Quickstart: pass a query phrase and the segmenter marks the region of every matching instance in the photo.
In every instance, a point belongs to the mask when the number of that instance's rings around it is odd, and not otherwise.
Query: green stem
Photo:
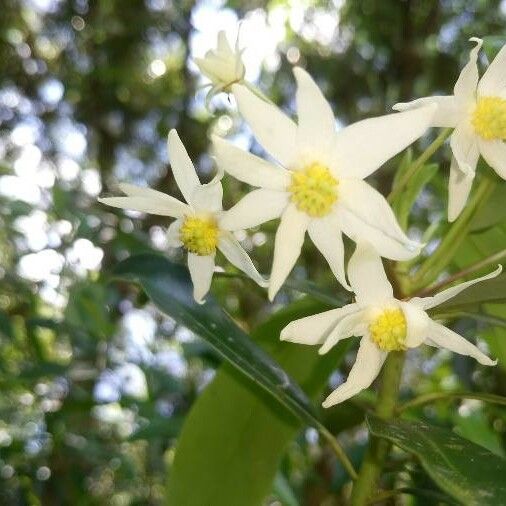
[[[489,174],[484,175],[473,196],[468,203],[457,220],[453,223],[448,232],[443,239],[434,254],[427,258],[419,270],[414,277],[412,285],[415,290],[419,289],[427,285],[435,279],[450,262],[465,238],[468,227],[479,205],[485,201],[487,197],[493,189],[495,181]]]
[[[356,480],[358,475],[353,465],[342,448],[339,444],[336,439],[327,429],[323,427],[319,427],[319,432],[326,440],[334,452],[336,456],[350,476],[354,480]]]
[[[385,460],[388,454],[390,447],[390,443],[386,440],[370,436],[371,440],[358,476],[353,488],[351,499],[352,506],[363,506],[367,504],[369,499],[373,494]],[[394,416],[402,372],[405,359],[405,352],[391,352],[388,357],[383,370],[381,386],[379,391],[376,412],[377,416],[384,419],[389,419]]]
[[[403,175],[393,189],[387,199],[390,203],[394,201],[397,196],[399,195],[410,180],[425,164],[437,150],[444,143],[451,133],[452,129],[446,127],[438,136],[416,160],[411,165]]]

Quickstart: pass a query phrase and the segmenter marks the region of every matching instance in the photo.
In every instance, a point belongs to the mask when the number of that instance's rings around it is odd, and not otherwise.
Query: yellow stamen
[[[506,140],[506,99],[492,96],[486,96],[478,99],[476,107],[473,113],[471,122],[477,134],[486,140],[495,140],[499,139]]]
[[[190,216],[185,218],[180,230],[180,239],[184,246],[189,252],[202,256],[213,254],[216,250],[218,240],[219,230],[216,222],[213,218],[207,217],[202,217]]]
[[[318,163],[313,163],[302,170],[294,171],[289,189],[291,193],[291,199],[298,209],[312,217],[322,217],[328,214],[337,199],[337,190],[338,182],[332,175],[327,167]]]
[[[402,311],[397,308],[385,310],[378,316],[374,320],[369,326],[370,335],[372,340],[376,343],[379,348],[385,351],[398,351],[406,349],[405,343],[407,328],[406,319]]]

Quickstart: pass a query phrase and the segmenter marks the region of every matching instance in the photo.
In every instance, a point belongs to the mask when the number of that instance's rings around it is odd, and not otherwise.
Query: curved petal
[[[308,215],[302,212],[298,211],[294,204],[290,204],[282,215],[280,224],[277,230],[275,240],[273,263],[268,294],[270,300],[272,301],[282,285],[291,271],[300,254],[310,219]]]
[[[363,307],[372,304],[380,304],[385,300],[394,298],[393,289],[386,275],[381,258],[375,250],[369,243],[363,242],[358,242],[355,250],[348,263],[348,277],[358,303]]]
[[[222,232],[219,240],[218,247],[228,261],[247,275],[260,286],[266,287],[269,283],[260,275],[249,256],[232,234],[228,232]]]
[[[308,227],[308,232],[309,236],[317,248],[323,255],[327,261],[334,275],[340,284],[346,289],[352,291],[346,279],[344,264],[344,246],[342,238],[342,234],[337,221],[332,214],[321,219],[316,219],[311,221]]]
[[[436,127],[455,127],[462,117],[465,111],[456,101],[454,95],[449,96],[435,96],[425,97],[405,103],[398,103],[393,106],[393,109],[397,111],[405,111],[427,106],[428,105],[435,104],[437,108],[431,121],[431,126]]]
[[[215,266],[215,254],[203,256],[198,255],[188,252],[188,266],[193,284],[194,290],[193,289],[194,298],[197,303],[202,304],[204,298],[207,294],[210,288]]]
[[[121,197],[117,197],[99,198],[98,201],[108,206],[129,210],[138,211],[161,216],[168,216],[176,218],[180,218],[190,211],[189,207],[185,204],[172,197],[166,195],[167,198],[158,200],[150,197],[133,196]]]
[[[191,204],[197,211],[214,213],[222,210],[223,188],[221,182],[218,180],[214,180],[208,184],[196,186],[191,195],[190,202]]]
[[[432,321],[429,330],[429,337],[425,342],[430,345],[441,348],[447,349],[451,351],[462,355],[469,356],[477,360],[480,364],[488,366],[494,366],[498,362],[491,359],[463,337],[442,325]]]
[[[480,81],[478,85],[478,91],[479,95],[486,95],[490,96],[499,95],[503,92],[506,86],[506,45],[504,45],[490,64]]]
[[[194,190],[200,183],[193,164],[188,154],[175,129],[171,129],[168,135],[168,148],[170,164],[177,184],[186,201],[190,203],[191,197]]]
[[[250,153],[249,153],[218,137],[212,136],[213,148],[217,164],[225,171],[237,179],[253,186],[277,190],[283,190],[289,185],[291,180],[290,173],[281,167],[278,167]]]
[[[460,214],[465,206],[469,196],[475,175],[474,173],[466,173],[461,170],[460,169],[454,156],[452,156],[450,168],[450,172],[448,190],[448,221],[453,222]]]
[[[335,161],[332,165],[337,167],[338,171],[347,176],[361,179],[366,177],[378,169],[388,160],[411,144],[425,133],[431,122],[437,107],[432,105],[402,112],[395,113],[379,117],[362,120],[347,127],[337,133],[335,144]]]
[[[327,153],[335,139],[336,129],[336,125],[334,115],[329,104],[312,78],[306,71],[299,67],[295,67],[293,70],[297,83],[297,91],[296,96],[298,120],[297,139],[298,149],[307,155],[315,154],[315,155]]]
[[[499,140],[492,140],[488,141],[481,139],[479,141],[479,149],[483,157],[489,166],[492,167],[501,178],[506,180],[506,142]]]
[[[450,144],[453,155],[457,162],[459,169],[470,176],[474,174],[479,157],[478,139],[471,125],[466,122],[463,122],[456,127],[450,138]]]
[[[339,218],[343,232],[356,242],[369,242],[381,256],[396,260],[405,260],[415,257],[419,252],[420,245],[409,239],[400,227],[392,210],[383,196],[366,182],[360,180],[344,179],[340,181],[340,187],[338,210]]]
[[[220,30],[218,34],[217,41],[217,48],[218,52],[227,53],[232,53],[232,49],[227,39],[225,30]]]
[[[421,309],[415,304],[409,302],[400,301],[399,304],[402,310],[406,320],[406,346],[409,348],[417,347],[424,342],[428,334],[428,330],[432,322],[432,321],[425,311]]]
[[[346,306],[306,317],[293,321],[286,326],[281,332],[280,337],[281,340],[302,344],[311,345],[321,344],[326,339],[328,334],[337,323],[343,318],[351,313],[357,311],[358,307],[356,304],[348,304]]]
[[[219,225],[221,229],[232,231],[241,230],[257,226],[273,219],[280,217],[289,202],[289,195],[285,192],[275,190],[259,189],[251,192],[241,199],[237,204],[227,211],[223,212],[219,220]]]
[[[479,76],[477,62],[479,54],[483,41],[477,38],[471,38],[470,41],[476,43],[475,47],[470,51],[469,60],[468,62],[462,70],[454,87],[454,94],[457,101],[463,104],[466,104],[475,99],[475,95],[478,83]]]
[[[324,408],[327,408],[344,401],[350,398],[371,385],[379,373],[382,366],[388,354],[381,350],[365,335],[361,341],[356,360],[350,372],[346,382],[341,385],[328,396],[322,404]]]
[[[416,304],[425,309],[429,309],[435,307],[456,296],[469,287],[477,283],[497,277],[502,271],[502,266],[498,265],[497,269],[488,274],[459,284],[446,289],[431,297],[416,298]]]
[[[268,152],[285,167],[289,167],[292,163],[297,152],[296,139],[296,124],[278,108],[268,103],[257,96],[244,86],[236,84],[231,88],[237,101],[240,112],[250,126],[256,138],[263,147]]]
[[[357,311],[341,319],[330,332],[325,341],[319,350],[319,354],[325,354],[340,341],[355,335],[362,336],[367,330],[367,325],[365,322],[363,311]]]
[[[168,246],[173,248],[182,247],[183,245],[180,239],[180,230],[183,220],[177,219],[168,226],[167,232],[167,236]]]

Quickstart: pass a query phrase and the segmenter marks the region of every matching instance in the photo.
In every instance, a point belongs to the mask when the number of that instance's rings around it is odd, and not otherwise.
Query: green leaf
[[[470,232],[474,232],[487,229],[496,225],[497,224],[506,222],[506,207],[504,204],[504,197],[506,193],[506,182],[502,182],[498,183],[491,196],[489,197],[484,205],[480,206],[470,223]]]
[[[176,456],[170,472],[168,488],[168,505],[173,506],[199,506],[204,505],[237,506],[258,506],[271,492],[281,457],[287,445],[296,435],[303,425],[286,410],[281,410],[275,402],[252,382],[248,381],[228,364],[223,365],[211,383],[198,398],[186,420],[176,448]],[[252,337],[274,357],[284,369],[296,379],[311,397],[319,397],[330,373],[340,363],[348,346],[346,342],[340,345],[327,355],[320,356],[315,348],[281,342],[278,337],[281,330],[291,320],[327,309],[317,302],[305,299],[297,302],[278,312],[253,332]]]
[[[370,415],[367,420],[370,431],[375,436],[387,439],[404,450],[416,456],[425,470],[436,483],[446,492],[466,505],[495,506],[501,504],[506,504],[506,460],[467,440],[446,429],[436,427],[420,422],[409,422],[402,420],[394,420],[386,421]]]
[[[319,424],[312,405],[298,385],[288,376],[284,370],[223,312],[219,305],[209,297],[206,303],[201,305],[194,301],[190,276],[186,269],[181,266],[172,263],[162,256],[151,254],[142,254],[128,259],[117,265],[114,271],[115,276],[124,279],[134,281],[141,285],[148,296],[159,309],[207,341],[221,355],[246,376],[268,391],[281,404],[287,408],[308,424],[315,426]]]

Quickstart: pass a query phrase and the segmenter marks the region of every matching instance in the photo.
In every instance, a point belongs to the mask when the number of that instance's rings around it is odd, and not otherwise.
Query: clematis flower
[[[453,95],[426,97],[407,103],[395,104],[394,109],[401,111],[411,110],[434,103],[438,106],[432,125],[436,127],[454,127],[450,142],[453,155],[450,170],[448,217],[449,221],[454,221],[462,211],[468,198],[475,175],[477,164],[480,154],[502,179],[506,179],[506,115],[506,44],[499,52],[480,80],[476,61],[483,41],[477,38],[470,38],[476,45],[470,52],[469,61],[462,71],[455,85]]]
[[[491,366],[497,364],[463,337],[430,318],[425,311],[441,304],[474,284],[497,276],[502,270],[501,266],[495,271],[487,275],[449,288],[431,297],[413,298],[408,301],[402,301],[394,298],[392,286],[388,280],[380,258],[370,245],[359,243],[349,262],[348,271],[349,280],[356,296],[356,302],[337,309],[293,321],[281,331],[281,339],[297,343],[311,345],[321,345],[320,354],[326,353],[340,341],[352,336],[362,336],[356,360],[345,383],[332,392],[322,404],[326,408],[344,401],[370,386],[378,374],[389,352],[409,349],[425,344],[475,358],[480,364]]]
[[[223,30],[218,33],[217,48],[206,53],[204,58],[194,58],[195,62],[204,76],[208,78],[211,82],[209,86],[211,87],[206,100],[208,102],[217,94],[223,91],[228,92],[232,84],[242,82],[245,75],[245,68],[241,58],[242,50],[239,50],[239,34],[237,37],[235,47],[236,48],[232,49]]]
[[[279,217],[281,221],[276,234],[274,255],[269,294],[271,301],[290,272],[300,254],[306,232],[326,259],[338,281],[349,290],[345,275],[342,232],[355,241],[368,239],[381,255],[390,259],[405,260],[418,255],[420,245],[412,241],[404,234],[385,198],[363,180],[389,159],[420,137],[430,124],[435,107],[420,108],[412,111],[363,120],[337,132],[332,110],[317,86],[307,72],[295,67],[294,72],[297,83],[297,103],[298,125],[274,106],[261,99],[244,86],[234,85],[233,90],[240,111],[251,127],[258,141],[280,164],[275,164],[248,153],[217,137],[213,137],[214,151],[218,165],[237,179],[259,188],[250,193],[228,211],[223,223],[231,230],[245,229]]]
[[[189,156],[176,131],[171,129],[168,138],[169,157],[176,182],[187,203],[182,202],[171,196],[155,190],[127,184],[120,184],[120,189],[128,196],[122,197],[101,198],[97,200],[109,206],[176,218],[168,228],[167,234],[169,246],[182,247],[188,251],[188,265],[194,288],[194,299],[201,304],[210,287],[215,266],[215,255],[217,249],[221,251],[227,260],[250,277],[261,286],[266,286],[266,282],[257,271],[248,255],[231,232],[221,225],[223,188],[218,177],[207,184],[201,184]]]

